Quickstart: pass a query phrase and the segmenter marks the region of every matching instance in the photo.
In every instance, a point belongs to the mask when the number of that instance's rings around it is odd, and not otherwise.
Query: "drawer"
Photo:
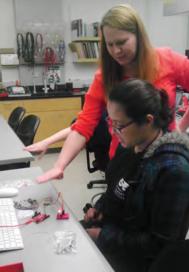
[[[9,119],[8,118],[13,109],[17,107],[23,107],[23,101],[19,100],[20,101],[4,101],[2,102],[1,100],[0,105],[0,114],[2,114],[5,119]]]
[[[59,99],[61,98],[53,99],[47,99],[41,100],[43,99],[28,100],[23,102],[24,104],[25,109],[26,107],[27,112],[40,112],[57,111],[78,110],[78,112],[81,108],[81,98],[79,97],[75,98],[67,98]]]

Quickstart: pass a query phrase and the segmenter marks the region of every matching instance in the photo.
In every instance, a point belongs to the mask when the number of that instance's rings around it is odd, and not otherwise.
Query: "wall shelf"
[[[82,58],[78,59],[72,62],[77,63],[98,63],[98,59],[96,58]]]
[[[69,45],[70,48],[73,53],[74,57],[74,63],[98,63],[99,55],[99,37],[92,37],[86,36],[84,37],[78,37],[78,38],[73,40]]]
[[[99,37],[84,36],[82,37],[78,37],[78,38],[73,40],[72,42],[77,42],[88,41],[91,42],[89,41],[94,42],[99,42],[100,41]]]

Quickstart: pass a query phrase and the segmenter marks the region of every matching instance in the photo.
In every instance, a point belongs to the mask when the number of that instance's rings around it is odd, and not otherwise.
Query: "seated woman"
[[[177,240],[184,240],[189,226],[189,140],[187,136],[176,132],[168,132],[167,128],[172,119],[172,113],[168,106],[168,99],[166,93],[162,90],[157,90],[149,83],[145,81],[137,79],[132,79],[123,82],[113,88],[108,101],[108,114],[112,123],[113,131],[119,139],[120,143],[115,156],[109,164],[106,174],[108,186],[107,190],[103,196],[99,199],[94,207],[89,209],[85,215],[84,220],[84,224],[87,231],[110,262],[116,271],[146,271],[152,261],[163,247]]]

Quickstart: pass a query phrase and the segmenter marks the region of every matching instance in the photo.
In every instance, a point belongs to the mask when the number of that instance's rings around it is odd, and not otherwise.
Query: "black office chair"
[[[10,114],[9,118],[8,119],[8,123],[12,129],[16,132],[23,118],[26,111],[25,108],[21,107],[16,107]]]
[[[40,118],[37,116],[32,114],[23,118],[16,132],[17,136],[18,136],[25,146],[32,144],[38,128],[40,123]],[[13,163],[14,164],[2,165],[0,167],[0,171],[4,170],[8,170],[21,168],[25,168],[30,166],[30,160],[29,162]]]
[[[38,128],[40,123],[40,119],[38,116],[31,114],[24,117],[19,126],[16,133],[25,146],[32,144]]]
[[[104,112],[100,121],[98,125],[95,130],[93,135],[89,141],[86,145],[87,169],[88,168],[89,173],[92,173],[99,170],[100,171],[105,172],[107,165],[109,161],[109,148],[111,140],[111,137],[108,130],[108,126],[106,120],[107,113],[105,112]],[[91,189],[92,187],[93,189],[93,185],[106,184],[105,180],[103,179],[99,179],[101,180],[95,180],[91,181],[87,184],[87,188]],[[91,163],[91,153],[95,154],[94,155],[94,159]]]
[[[182,241],[177,241],[170,245],[164,248],[160,253],[156,259],[152,264],[149,270],[149,272],[187,272],[189,271],[189,240],[186,240]]]

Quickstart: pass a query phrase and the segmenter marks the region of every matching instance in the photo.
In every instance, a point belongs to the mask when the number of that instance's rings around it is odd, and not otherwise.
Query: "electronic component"
[[[58,220],[65,220],[69,219],[69,214],[65,212],[64,207],[64,203],[62,194],[59,192],[58,193],[58,197],[57,201],[60,197],[61,206],[58,210],[56,218]]]
[[[32,221],[36,223],[39,223],[45,220],[51,216],[46,214],[42,214],[39,212],[35,212],[34,216],[32,216],[33,221],[32,219]]]
[[[32,199],[29,198],[29,199],[21,201],[16,201],[14,202],[14,206],[16,209],[25,210],[29,209],[30,210],[36,210],[39,206],[38,202],[36,201],[38,200]]]
[[[57,220],[65,220],[69,219],[69,214],[67,213],[65,213],[65,211],[61,209],[59,209],[56,217]]]

